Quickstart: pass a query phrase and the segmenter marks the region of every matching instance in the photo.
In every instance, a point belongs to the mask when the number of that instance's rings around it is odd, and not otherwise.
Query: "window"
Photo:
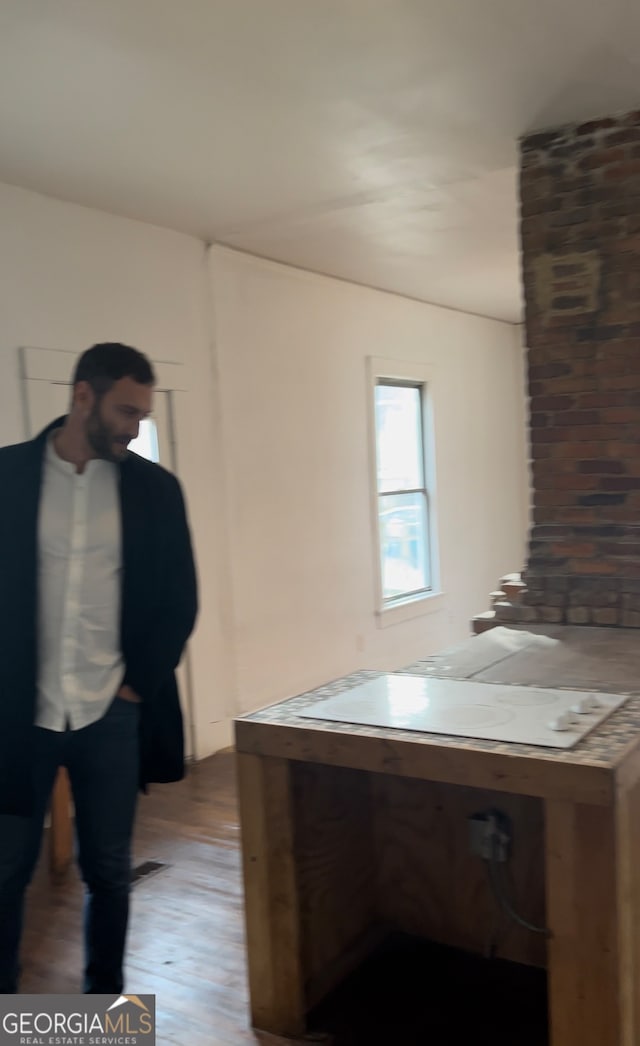
[[[383,612],[432,599],[438,588],[435,528],[433,445],[430,418],[430,383],[427,379],[427,368],[412,366],[389,368],[390,377],[385,375],[380,361],[372,361],[373,425],[375,449],[375,518],[378,550],[379,611]]]
[[[157,426],[155,420],[148,418],[140,422],[138,437],[129,444],[129,449],[141,456],[155,463],[159,463],[159,451]]]

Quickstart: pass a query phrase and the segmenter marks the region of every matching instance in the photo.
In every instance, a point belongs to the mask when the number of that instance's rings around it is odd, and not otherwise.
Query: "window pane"
[[[377,484],[379,493],[424,487],[422,430],[421,417],[421,389],[417,387],[378,384],[375,391],[376,442],[377,452]]]
[[[156,463],[159,463],[159,452],[157,434],[157,427],[155,421],[151,419],[143,419],[140,424],[138,437],[129,444],[129,449],[140,456]]]
[[[383,598],[387,600],[406,594],[430,588],[426,495],[419,493],[415,494],[383,496],[379,500],[379,517]]]

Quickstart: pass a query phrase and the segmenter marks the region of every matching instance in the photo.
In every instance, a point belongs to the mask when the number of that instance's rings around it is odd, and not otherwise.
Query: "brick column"
[[[533,488],[533,517],[522,619],[527,620],[640,627],[640,112],[536,134],[522,141],[521,192],[522,267],[526,306]]]

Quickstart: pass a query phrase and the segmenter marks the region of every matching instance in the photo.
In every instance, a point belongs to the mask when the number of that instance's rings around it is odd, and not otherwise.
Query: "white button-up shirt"
[[[122,561],[121,528],[117,465],[103,460],[90,460],[82,473],[77,473],[74,465],[60,459],[50,438],[45,455],[39,517],[39,669],[36,725],[52,730],[79,729],[101,718],[118,691],[125,674],[120,646],[120,613]]]

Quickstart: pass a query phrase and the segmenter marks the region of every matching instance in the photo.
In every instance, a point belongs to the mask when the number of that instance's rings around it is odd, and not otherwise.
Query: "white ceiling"
[[[476,313],[517,321],[522,313],[518,265],[516,188],[517,136],[536,128],[640,106],[640,3],[631,0],[505,0],[0,0],[0,179],[97,208],[159,224],[299,266]]]

